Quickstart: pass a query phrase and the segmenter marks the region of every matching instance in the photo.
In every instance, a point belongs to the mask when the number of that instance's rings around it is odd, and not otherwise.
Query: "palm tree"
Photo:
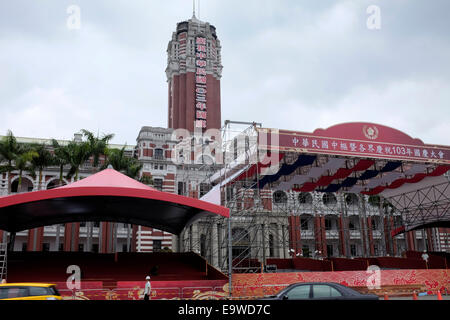
[[[33,167],[32,163],[33,159],[39,156],[39,155],[36,151],[32,149],[30,145],[24,145],[20,147],[20,150],[15,159],[15,169],[19,171],[18,186],[17,191],[19,192],[21,190],[22,180],[23,171],[29,171],[34,177]]]
[[[47,167],[53,164],[53,157],[46,144],[44,143],[42,144],[33,144],[32,147],[33,149],[37,154],[38,155],[31,160],[33,171],[37,171],[39,172],[38,177],[38,190],[42,189],[41,188],[42,181],[43,175],[43,170]]]
[[[79,170],[81,166],[89,159],[90,155],[90,148],[88,143],[84,142],[79,142],[72,140],[67,146],[67,150],[69,163],[71,167],[65,178],[71,179],[74,176],[75,181],[77,181],[79,177]]]
[[[53,161],[55,165],[58,165],[59,169],[59,186],[63,185],[63,176],[64,166],[70,163],[70,156],[68,147],[65,145],[59,144],[58,140],[52,139],[53,153]]]
[[[11,192],[11,173],[14,169],[14,161],[20,152],[20,147],[18,143],[11,130],[7,130],[7,135],[3,137],[0,141],[0,153],[2,161],[0,164],[0,173],[8,172],[8,194],[12,193]]]
[[[108,143],[114,136],[114,134],[109,134],[103,135],[100,139],[99,136],[95,137],[93,133],[85,129],[80,130],[87,139],[87,142],[89,146],[89,150],[90,154],[93,158],[93,167],[98,167],[99,161],[100,156],[106,154]]]
[[[116,170],[123,173],[128,176],[134,179],[138,178],[143,165],[135,158],[128,157],[125,155],[125,151],[126,145],[120,149],[107,149],[106,153],[107,159],[102,168],[106,168],[110,165]]]

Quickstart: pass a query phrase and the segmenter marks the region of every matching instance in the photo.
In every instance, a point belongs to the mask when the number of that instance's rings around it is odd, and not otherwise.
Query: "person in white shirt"
[[[151,286],[150,280],[150,276],[147,276],[146,279],[147,280],[144,291],[144,300],[146,301],[150,300]]]

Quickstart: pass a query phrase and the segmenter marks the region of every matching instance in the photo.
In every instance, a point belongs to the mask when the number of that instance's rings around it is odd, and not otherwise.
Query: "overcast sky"
[[[202,0],[197,17],[214,25],[222,45],[223,76],[221,81],[222,119],[261,122],[264,127],[308,131],[344,122],[367,121],[394,127],[427,143],[450,145],[450,1],[446,0],[356,0],[352,1],[246,0]],[[16,136],[46,138],[69,139],[82,128],[101,133],[115,133],[114,143],[134,145],[141,126],[167,126],[167,85],[165,71],[167,59],[166,48],[177,23],[192,16],[192,0],[0,0],[0,136],[10,128]],[[80,8],[80,29],[68,28],[74,13],[66,12],[72,4]],[[373,5],[380,9],[378,21],[376,11],[366,10]]]

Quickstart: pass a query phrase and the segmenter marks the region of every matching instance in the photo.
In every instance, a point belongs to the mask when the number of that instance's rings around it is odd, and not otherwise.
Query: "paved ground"
[[[419,295],[418,300],[438,300],[437,297],[437,295],[428,295],[426,296],[420,296]],[[389,300],[412,300],[412,297],[389,297]],[[442,295],[443,300],[450,300],[450,295],[446,296],[447,295]],[[380,298],[380,300],[383,300],[383,298]]]

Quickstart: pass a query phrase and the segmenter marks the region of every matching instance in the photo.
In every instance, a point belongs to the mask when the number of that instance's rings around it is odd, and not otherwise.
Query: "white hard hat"
[[[146,280],[150,280],[150,276],[146,276]]]

